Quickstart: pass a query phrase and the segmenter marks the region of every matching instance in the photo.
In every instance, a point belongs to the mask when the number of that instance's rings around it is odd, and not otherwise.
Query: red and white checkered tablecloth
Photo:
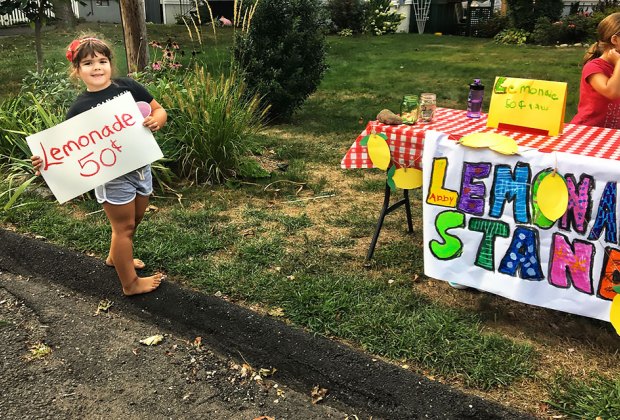
[[[466,116],[466,111],[443,108],[437,108],[433,122],[428,124],[404,125],[387,125],[374,121],[369,122],[363,132],[358,136],[341,161],[341,167],[345,169],[368,168],[374,167],[368,156],[366,147],[360,145],[361,138],[372,132],[386,133],[393,160],[398,167],[410,167],[421,168],[424,137],[427,130],[434,130],[448,134],[452,140],[458,140],[465,135],[477,132],[493,132],[508,136],[516,140],[519,146],[534,148],[542,152],[560,151],[574,154],[614,160],[620,160],[620,130],[569,124],[565,124],[563,132],[560,136],[549,136],[537,134],[531,134],[500,129],[486,128],[486,114],[479,119],[471,119]]]

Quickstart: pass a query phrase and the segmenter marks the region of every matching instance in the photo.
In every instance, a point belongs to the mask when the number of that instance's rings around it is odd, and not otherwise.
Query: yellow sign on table
[[[487,122],[487,126],[497,128],[500,124],[504,124],[547,131],[551,137],[563,132],[567,90],[567,84],[563,82],[546,81],[505,77],[496,77],[493,89]]]

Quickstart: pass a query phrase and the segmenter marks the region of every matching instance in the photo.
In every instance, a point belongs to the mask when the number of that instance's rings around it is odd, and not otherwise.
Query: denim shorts
[[[95,188],[95,194],[98,202],[101,203],[107,202],[116,205],[121,205],[129,203],[133,201],[138,193],[143,196],[149,196],[153,191],[150,165],[145,166],[106,183]]]

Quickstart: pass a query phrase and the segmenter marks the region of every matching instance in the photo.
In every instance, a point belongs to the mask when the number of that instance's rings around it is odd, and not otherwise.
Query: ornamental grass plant
[[[162,105],[169,112],[168,127],[163,133],[162,145],[165,155],[174,163],[170,166],[180,177],[187,178],[197,183],[221,183],[232,177],[239,175],[244,162],[251,152],[256,141],[257,135],[262,128],[267,109],[261,106],[259,97],[248,92],[245,83],[233,72],[228,75],[213,76],[202,67],[197,66],[179,79],[164,79],[151,86],[157,93]]]

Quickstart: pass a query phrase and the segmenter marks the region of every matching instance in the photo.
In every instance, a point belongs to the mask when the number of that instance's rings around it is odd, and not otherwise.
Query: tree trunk
[[[43,69],[43,55],[41,34],[42,32],[42,20],[40,17],[34,21],[35,41],[36,63],[37,72],[41,72]]]
[[[148,64],[148,55],[147,40],[146,21],[144,4],[144,0],[120,0],[121,19],[122,19],[128,69],[129,72],[142,71]]]
[[[70,31],[74,30],[77,24],[77,19],[73,11],[71,4],[72,4],[72,0],[53,0],[53,9],[55,16],[59,21],[59,26],[66,30]]]

